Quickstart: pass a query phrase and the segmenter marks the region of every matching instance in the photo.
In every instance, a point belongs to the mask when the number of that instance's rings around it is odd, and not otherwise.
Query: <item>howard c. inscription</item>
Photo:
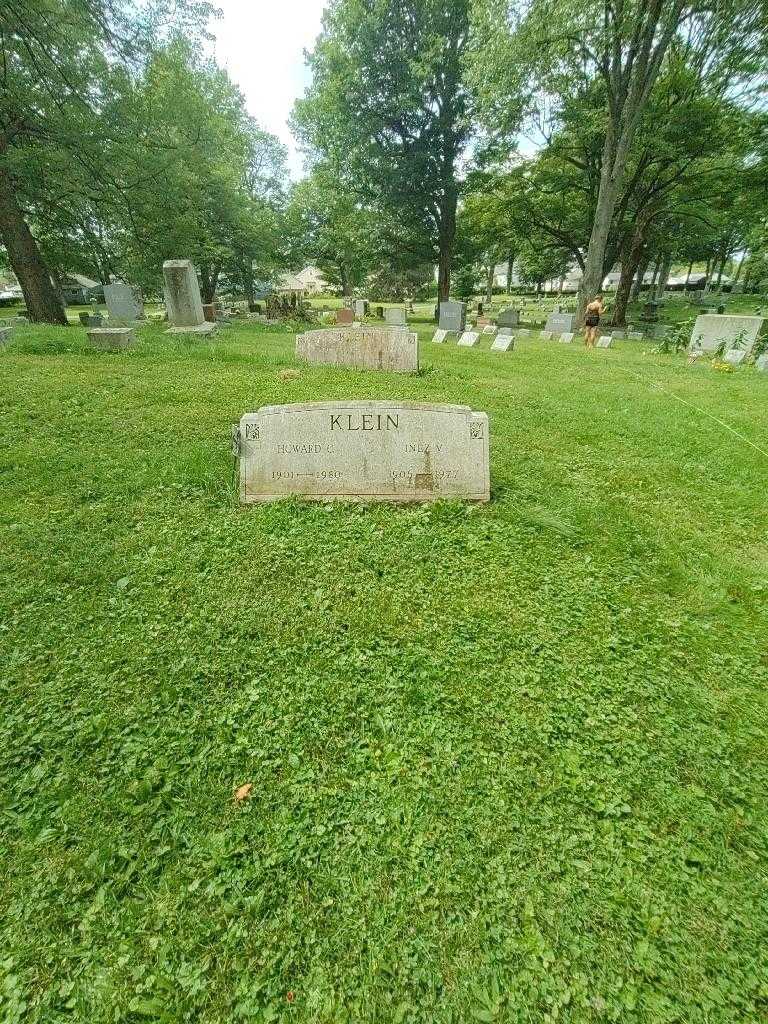
[[[266,406],[243,417],[239,427],[241,500],[246,503],[269,501],[292,495],[314,500],[381,501],[429,501],[447,497],[483,501],[489,499],[488,416],[459,405],[385,401],[352,401]]]

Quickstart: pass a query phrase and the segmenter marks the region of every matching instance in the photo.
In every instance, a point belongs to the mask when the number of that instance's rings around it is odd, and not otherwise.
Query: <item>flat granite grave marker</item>
[[[612,340],[613,340],[611,335],[602,335],[597,338],[596,347],[599,348],[610,348],[612,345]]]
[[[765,318],[757,316],[705,314],[697,317],[692,333],[691,346],[701,347],[706,351],[715,351],[724,341],[727,348],[738,339],[748,355],[761,334],[766,322]]]
[[[216,324],[205,320],[196,272],[191,260],[166,260],[163,265],[165,303],[171,327],[166,333],[195,333],[206,334],[216,330]]]
[[[513,334],[504,334],[496,337],[491,345],[490,350],[492,351],[503,352],[512,351],[514,348],[515,339]]]
[[[114,282],[104,286],[104,296],[110,320],[116,324],[129,324],[137,320],[145,318],[143,303],[137,296],[132,287],[124,282]]]
[[[484,324],[482,334],[485,335],[494,335],[497,331],[497,326],[492,324]]]
[[[523,337],[523,336],[527,337],[531,335],[531,329],[520,328],[517,333],[519,337]]]
[[[384,319],[387,324],[391,326],[403,326],[407,324],[406,313],[404,307],[393,307],[384,309]]]
[[[432,340],[433,343],[444,343],[449,332],[443,329],[437,329],[434,333]]]
[[[370,400],[266,406],[242,417],[234,442],[240,457],[240,496],[243,503],[271,501],[292,495],[314,500],[377,501],[402,502],[458,498],[476,501],[489,501],[488,416],[460,405]]]
[[[563,332],[558,339],[560,343],[571,343],[575,337],[574,332]]]
[[[466,303],[462,302],[448,301],[444,301],[439,304],[439,328],[452,332],[461,333],[465,330],[466,324]]]
[[[744,361],[747,355],[747,351],[740,349],[730,349],[725,352],[722,358],[724,362],[734,367],[740,366]]]
[[[312,364],[324,364],[343,365],[363,369],[372,369],[399,372],[416,372],[419,367],[417,334],[404,329],[360,324],[309,331],[296,337],[296,357]]]
[[[551,340],[552,336],[553,336],[553,332],[546,330],[542,330],[540,333],[540,338],[543,340]]]
[[[575,319],[575,314],[567,314],[556,312],[558,313],[551,313],[548,317],[545,324],[545,330],[559,334],[563,332],[572,332]]]
[[[133,329],[129,327],[92,328],[86,332],[89,344],[93,347],[102,350],[120,351],[133,346],[136,340]]]
[[[461,334],[458,343],[458,347],[473,347],[478,343],[480,335],[479,332],[473,331],[466,331]]]
[[[644,340],[644,333],[641,331],[627,331],[627,340]]]

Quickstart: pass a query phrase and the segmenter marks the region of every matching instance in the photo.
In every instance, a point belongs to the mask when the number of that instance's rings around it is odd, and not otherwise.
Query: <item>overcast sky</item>
[[[211,28],[216,37],[215,56],[244,94],[249,111],[263,127],[279,137],[289,148],[289,165],[294,178],[301,176],[302,161],[286,124],[295,99],[302,94],[309,81],[309,73],[304,64],[303,51],[312,47],[321,27],[321,19],[326,0],[215,0],[215,5],[223,11],[221,19],[212,23]]]

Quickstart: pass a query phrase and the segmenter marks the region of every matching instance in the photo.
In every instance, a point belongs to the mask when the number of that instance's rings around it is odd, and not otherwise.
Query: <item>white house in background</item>
[[[312,266],[308,266],[295,274],[284,274],[277,286],[277,292],[298,292],[306,294],[315,294],[327,291],[328,285],[319,269]]]

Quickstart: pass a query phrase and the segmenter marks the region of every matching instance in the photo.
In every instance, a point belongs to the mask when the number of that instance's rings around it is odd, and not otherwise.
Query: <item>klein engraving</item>
[[[330,416],[330,429],[353,431],[377,431],[395,429],[399,429],[399,416],[388,414],[364,414],[355,416],[339,414]]]

